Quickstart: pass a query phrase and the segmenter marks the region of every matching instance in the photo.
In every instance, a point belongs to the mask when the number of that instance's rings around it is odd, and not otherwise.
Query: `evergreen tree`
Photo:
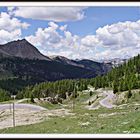
[[[33,104],[34,102],[34,97],[32,93],[31,96],[30,100]]]

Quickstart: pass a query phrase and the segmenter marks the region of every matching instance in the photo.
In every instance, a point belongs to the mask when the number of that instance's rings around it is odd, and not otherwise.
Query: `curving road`
[[[99,101],[100,105],[107,108],[112,108],[116,106],[117,105],[113,105],[112,102],[116,99],[116,95],[114,94],[112,90],[107,90],[109,91],[103,91],[102,96],[106,96],[104,99]]]
[[[113,103],[116,99],[116,95],[114,94],[112,90],[99,89],[95,90],[92,86],[91,88],[90,86],[89,91],[94,91],[98,92],[98,96],[100,97],[104,97],[104,99],[100,99],[99,102],[100,105],[107,108],[112,108],[116,106],[116,105],[113,104]],[[93,105],[92,108],[92,109],[96,109],[98,107]]]
[[[15,104],[15,109],[29,109],[37,111],[44,110],[45,110],[47,109],[40,106],[29,104]],[[12,108],[12,104],[0,104],[0,111],[1,111]]]

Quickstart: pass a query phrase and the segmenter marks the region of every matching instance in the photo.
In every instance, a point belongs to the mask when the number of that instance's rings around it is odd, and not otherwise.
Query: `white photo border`
[[[105,6],[109,7],[114,6],[114,7],[121,6],[132,6],[130,7],[140,6],[140,2],[0,2],[0,7],[20,6],[26,6],[30,7],[33,6],[37,7],[54,6],[87,6],[99,6],[103,7]],[[86,138],[84,139],[91,138],[124,138],[129,138],[133,139],[134,138],[140,138],[140,134],[0,134],[0,139],[3,138]]]

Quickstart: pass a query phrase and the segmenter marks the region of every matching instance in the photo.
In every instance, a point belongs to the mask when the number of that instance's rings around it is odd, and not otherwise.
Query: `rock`
[[[58,94],[54,97],[55,99],[59,98],[59,96]]]
[[[82,126],[80,127],[85,127],[89,125],[90,123],[91,122],[87,122],[79,124]]]
[[[54,104],[58,104],[58,101],[53,98],[52,97],[51,103]]]
[[[60,98],[58,94],[57,94],[54,99],[58,102],[62,104],[62,100],[63,102],[62,98]]]
[[[57,101],[62,104],[63,99],[62,98],[58,98]]]
[[[58,96],[60,95],[56,95],[53,99],[53,97],[49,97],[45,98],[45,100],[53,104],[56,104],[61,103],[62,104],[63,99]]]
[[[50,102],[52,98],[51,97],[47,97],[46,100]]]
[[[66,98],[64,99],[68,99],[71,98],[72,94],[72,92],[66,92],[65,94]]]
[[[64,93],[66,94],[66,99],[68,99],[69,98],[68,93],[69,92]]]

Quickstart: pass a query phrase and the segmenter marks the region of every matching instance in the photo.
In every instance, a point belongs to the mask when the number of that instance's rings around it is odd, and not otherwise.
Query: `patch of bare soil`
[[[68,115],[75,115],[71,113],[70,114],[69,110],[64,109],[48,110],[43,110],[37,111],[29,109],[25,109],[25,108],[23,109],[16,109],[15,112],[15,122],[16,126],[25,125],[33,124],[41,122],[52,117],[53,116],[63,116],[61,117]],[[0,129],[8,128],[9,127],[13,127],[13,112],[12,112],[8,109],[7,109],[3,111],[0,111]]]

